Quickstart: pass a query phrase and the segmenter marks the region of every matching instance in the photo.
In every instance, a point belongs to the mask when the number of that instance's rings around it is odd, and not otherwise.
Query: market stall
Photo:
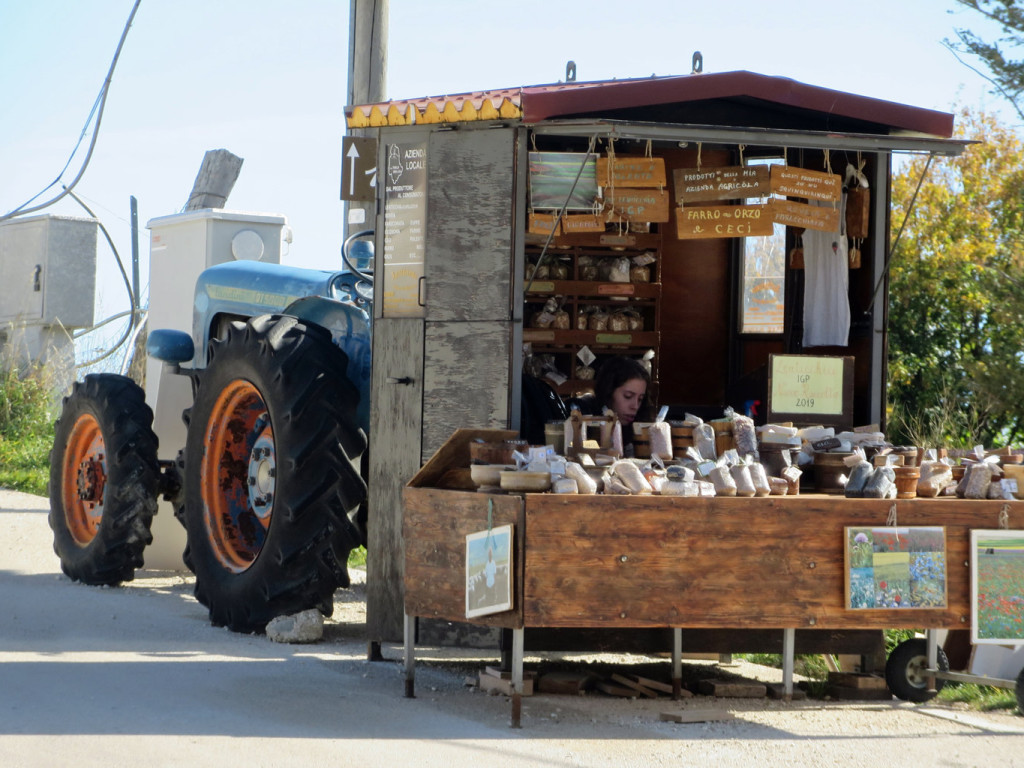
[[[701,498],[636,495],[480,492],[454,489],[464,483],[473,441],[505,439],[515,433],[460,430],[411,481],[404,494],[407,690],[412,695],[415,617],[474,622],[514,630],[512,682],[521,687],[524,633],[533,628],[774,628],[783,633],[787,692],[792,693],[793,632],[798,628],[837,629],[898,628],[965,629],[971,626],[972,609],[970,541],[973,529],[1024,528],[1024,503],[1013,499],[974,500],[955,497],[896,499],[841,498],[819,493],[745,498],[716,496]],[[493,596],[483,611],[474,604],[472,541],[491,540],[508,575],[507,592]],[[673,644],[673,678],[678,686],[680,641]],[[865,592],[857,579],[876,561]],[[518,724],[519,700],[513,697],[513,722]]]

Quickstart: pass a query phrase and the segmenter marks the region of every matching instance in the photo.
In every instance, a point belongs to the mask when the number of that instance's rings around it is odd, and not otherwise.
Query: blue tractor
[[[195,596],[209,611],[212,623],[242,632],[261,631],[275,617],[315,608],[330,616],[335,589],[349,585],[347,562],[350,550],[366,542],[364,458],[368,433],[372,299],[372,231],[352,234],[341,249],[346,269],[333,273],[244,260],[206,268],[196,284],[192,334],[166,329],[150,330],[147,352],[191,381],[192,405],[182,413],[188,436],[175,461],[158,461],[152,413],[141,388],[128,377],[112,374],[88,374],[64,400],[51,453],[49,521],[63,572],[74,580],[96,585],[115,585],[132,579],[152,538],[150,528],[160,495],[169,501],[188,535],[183,560],[195,576]]]

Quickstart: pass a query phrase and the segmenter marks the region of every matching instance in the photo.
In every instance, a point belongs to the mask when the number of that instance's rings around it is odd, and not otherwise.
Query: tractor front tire
[[[71,579],[92,585],[115,585],[132,580],[136,569],[143,566],[143,550],[152,540],[150,525],[157,508],[159,473],[156,437],[152,429],[153,414],[145,402],[143,390],[127,377],[111,374],[91,374],[73,385],[72,393],[64,399],[62,412],[55,426],[55,439],[50,454],[49,492],[51,509],[48,520],[54,535],[54,548],[64,573]]]
[[[359,393],[346,376],[347,356],[333,343],[327,330],[291,317],[265,315],[245,322],[232,322],[223,338],[210,341],[208,367],[195,373],[194,406],[183,415],[188,428],[184,460],[184,519],[188,541],[184,559],[196,575],[195,596],[209,611],[211,622],[238,632],[261,632],[272,618],[314,608],[330,616],[335,589],[349,585],[347,561],[350,550],[359,544],[359,534],[349,517],[366,497],[366,486],[359,472],[359,461],[367,442],[355,416]]]

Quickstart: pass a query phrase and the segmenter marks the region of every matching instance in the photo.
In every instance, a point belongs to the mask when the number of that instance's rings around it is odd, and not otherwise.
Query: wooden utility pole
[[[350,30],[347,105],[375,103],[384,100],[386,77],[388,10],[389,0],[350,0]],[[373,203],[349,202],[345,226],[346,237],[350,230],[372,229],[374,224],[375,207]],[[355,136],[364,135],[363,130],[350,132]]]

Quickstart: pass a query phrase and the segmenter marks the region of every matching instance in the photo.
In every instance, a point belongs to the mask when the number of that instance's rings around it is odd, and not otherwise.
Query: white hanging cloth
[[[839,214],[840,232],[829,232],[807,229],[802,236],[805,270],[804,303],[804,334],[802,343],[804,347],[825,346],[847,346],[850,324],[848,243],[845,231],[845,218],[846,196],[844,192],[841,199]],[[823,206],[833,206],[830,202],[819,201],[811,203]]]

